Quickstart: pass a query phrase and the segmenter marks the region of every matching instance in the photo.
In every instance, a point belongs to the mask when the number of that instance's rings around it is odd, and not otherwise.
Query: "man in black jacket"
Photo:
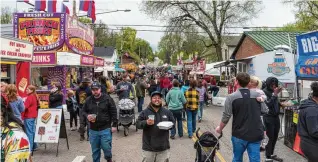
[[[89,123],[89,140],[91,145],[93,161],[96,162],[100,162],[101,150],[102,149],[104,153],[104,156],[107,162],[112,162],[112,155],[111,151],[112,141],[112,132],[117,131],[117,111],[115,103],[113,99],[107,94],[101,92],[101,86],[98,82],[94,82],[91,87],[92,91],[92,96],[87,99],[83,107],[83,115],[88,119]]]
[[[169,110],[162,107],[162,93],[156,91],[151,94],[151,102],[147,109],[143,110],[140,114],[137,121],[137,126],[139,129],[143,129],[143,135],[142,139],[143,143],[142,147],[143,151],[143,162],[168,162],[170,154],[169,149],[170,149],[169,136],[169,130],[158,129],[160,128],[156,125],[163,121],[169,121],[174,123],[174,119],[173,114]]]
[[[269,110],[269,112],[263,116],[266,131],[266,135],[267,135],[269,139],[268,144],[267,144],[265,149],[266,153],[266,162],[270,162],[274,160],[277,161],[284,161],[280,158],[276,156],[278,155],[274,155],[274,151],[280,129],[280,122],[279,118],[280,108],[280,103],[278,99],[278,95],[282,90],[282,88],[278,86],[278,79],[274,77],[268,77],[266,81],[266,88],[263,90],[267,98],[265,102]]]
[[[312,92],[312,96],[302,102],[299,109],[300,109],[298,125],[298,132],[301,138],[300,137],[301,140],[300,145],[301,149],[307,158],[309,162],[317,162],[318,160],[318,153],[317,155],[318,147],[318,82],[313,82],[311,85]]]

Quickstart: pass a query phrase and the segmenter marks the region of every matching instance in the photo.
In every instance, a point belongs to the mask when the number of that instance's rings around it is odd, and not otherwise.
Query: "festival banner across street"
[[[298,77],[305,78],[318,78],[318,30],[314,32],[308,33],[300,35],[296,37],[297,41],[298,49],[298,60],[296,66],[296,74]]]

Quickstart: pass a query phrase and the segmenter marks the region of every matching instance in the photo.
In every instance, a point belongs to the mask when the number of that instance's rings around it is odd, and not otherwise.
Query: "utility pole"
[[[76,9],[76,0],[73,0],[73,15],[76,19],[77,18]]]

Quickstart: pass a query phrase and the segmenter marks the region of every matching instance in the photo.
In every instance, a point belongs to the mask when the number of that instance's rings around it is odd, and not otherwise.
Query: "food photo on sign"
[[[35,134],[36,134],[34,141],[40,143],[58,143],[59,136],[60,132],[61,123],[62,109],[39,109],[38,114],[37,122],[36,126],[36,130]]]

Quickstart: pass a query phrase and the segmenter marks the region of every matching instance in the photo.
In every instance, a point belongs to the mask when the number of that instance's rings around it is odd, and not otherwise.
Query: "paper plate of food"
[[[157,125],[159,128],[160,129],[168,130],[171,129],[174,124],[172,122],[168,121],[164,121],[157,124]]]

